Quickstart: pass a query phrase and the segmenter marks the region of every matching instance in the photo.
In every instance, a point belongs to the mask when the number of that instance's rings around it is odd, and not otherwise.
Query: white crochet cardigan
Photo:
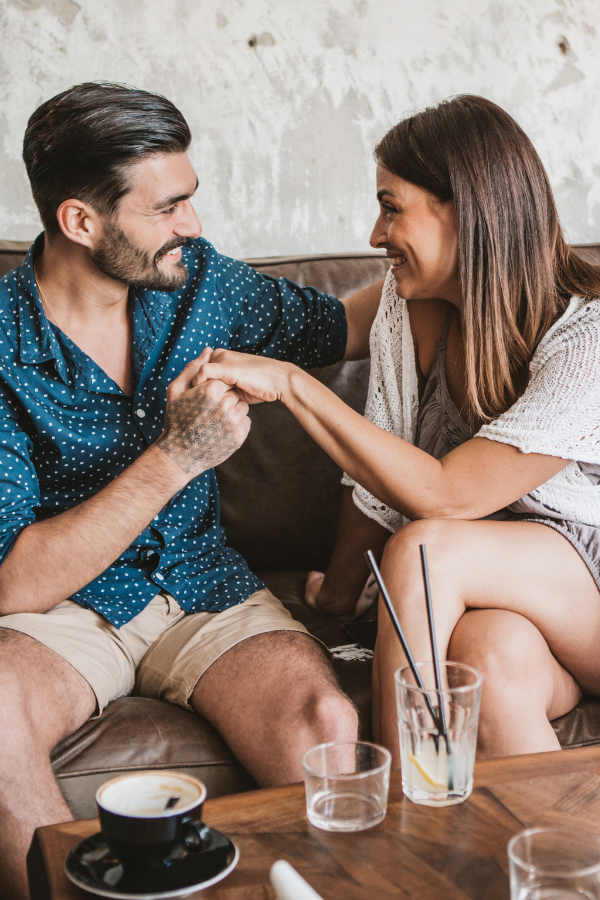
[[[529,497],[532,510],[542,504],[561,517],[600,527],[600,485],[585,475],[578,462],[600,466],[600,301],[573,296],[566,311],[541,340],[531,361],[529,384],[523,395],[503,414],[480,429],[476,436],[513,445],[525,453],[539,453],[572,460],[561,472],[509,508],[522,512],[527,510]],[[384,284],[381,302],[370,334],[371,372],[365,417],[384,429],[414,444],[418,405],[418,391],[414,348],[406,301],[395,294],[393,277],[390,271]],[[363,513],[393,532],[408,520],[398,512],[388,507],[344,473],[343,484],[354,486],[353,501]]]

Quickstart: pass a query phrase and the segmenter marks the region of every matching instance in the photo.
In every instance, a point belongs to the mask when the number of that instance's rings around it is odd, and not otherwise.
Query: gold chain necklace
[[[34,271],[34,276],[40,297],[42,301],[44,307],[46,307],[54,323],[58,326],[57,318],[52,309],[41,287],[36,269],[35,263],[33,267]]]

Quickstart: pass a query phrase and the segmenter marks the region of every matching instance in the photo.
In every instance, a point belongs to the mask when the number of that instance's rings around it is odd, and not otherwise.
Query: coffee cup
[[[120,776],[105,783],[97,790],[96,799],[102,832],[108,845],[123,865],[125,870],[164,871],[193,853],[201,852],[210,840],[209,829],[202,823],[202,811],[207,789],[202,782],[186,774],[172,771],[147,771]]]

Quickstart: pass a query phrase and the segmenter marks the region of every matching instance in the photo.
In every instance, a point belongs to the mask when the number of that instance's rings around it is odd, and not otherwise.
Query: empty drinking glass
[[[576,829],[552,827],[541,827],[526,830],[513,837],[508,845],[510,872],[511,900],[600,900],[600,838]]]
[[[315,746],[304,755],[303,764],[308,820],[316,827],[329,831],[350,832],[368,829],[382,821],[386,813],[390,773],[391,755],[385,748],[366,742],[334,742]]]

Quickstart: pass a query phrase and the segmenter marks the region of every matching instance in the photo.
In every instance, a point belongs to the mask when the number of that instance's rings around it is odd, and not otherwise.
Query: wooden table
[[[193,895],[204,900],[272,900],[274,894],[267,877],[273,861],[287,858],[326,900],[395,900],[399,897],[423,900],[506,900],[509,896],[506,847],[511,836],[523,828],[541,824],[558,824],[600,833],[600,747],[510,758],[476,764],[474,793],[465,804],[438,810],[416,806],[403,797],[399,772],[392,775],[387,818],[372,830],[354,834],[331,834],[312,827],[306,819],[304,785],[245,793],[206,802],[205,822],[233,837],[242,853],[238,867],[228,878],[213,888]],[[91,896],[73,887],[64,874],[63,865],[67,853],[78,841],[98,830],[97,819],[38,828],[29,857],[32,900],[82,900]]]

